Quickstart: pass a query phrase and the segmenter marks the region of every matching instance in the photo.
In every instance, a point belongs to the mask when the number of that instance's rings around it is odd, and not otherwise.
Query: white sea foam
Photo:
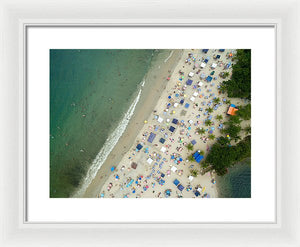
[[[107,158],[110,153],[113,149],[124,132],[134,112],[136,106],[139,101],[142,92],[142,88],[145,84],[145,80],[143,80],[137,96],[131,105],[121,121],[114,131],[110,134],[100,151],[97,155],[88,171],[86,176],[79,190],[75,193],[74,197],[82,197],[84,193],[92,181],[95,177],[98,171]]]
[[[173,50],[169,53],[171,54],[164,60],[164,64],[165,63],[170,59],[173,54],[174,51]]]

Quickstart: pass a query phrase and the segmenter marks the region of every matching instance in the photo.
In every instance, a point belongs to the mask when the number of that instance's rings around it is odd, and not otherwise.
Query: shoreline
[[[162,83],[164,89],[166,88],[168,75],[173,74],[176,67],[182,58],[183,50],[171,50],[171,51],[168,57],[158,62],[154,61],[145,76],[146,83],[142,86],[142,92],[141,97],[129,122],[124,132],[98,171],[96,175],[85,191],[82,197],[86,198],[97,197],[108,177],[110,173],[110,168],[113,166],[117,166],[122,159],[124,154],[128,152],[142,128],[145,124],[140,119],[147,119],[156,105],[158,100],[163,92],[162,87]]]

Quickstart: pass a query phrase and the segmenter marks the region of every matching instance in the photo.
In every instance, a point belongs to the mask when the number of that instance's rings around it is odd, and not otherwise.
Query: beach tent
[[[163,144],[165,143],[165,139],[164,138],[160,138],[159,142]]]
[[[186,82],[187,85],[191,85],[193,81],[193,80],[188,79]]]
[[[178,186],[180,184],[179,180],[175,179],[173,182],[175,186]]]
[[[166,149],[165,147],[162,147],[160,151],[163,151],[161,152],[165,153]]]
[[[136,148],[139,152],[141,150],[143,146],[140,144],[139,143],[136,147]]]
[[[227,112],[228,115],[232,115],[232,116],[236,114],[236,111],[238,111],[238,109],[234,107],[236,106],[233,104],[231,104]]]
[[[178,169],[174,166],[172,166],[171,170],[172,172],[176,172],[177,170]]]
[[[209,82],[211,82],[213,78],[210,76],[209,76],[205,79]]]
[[[197,142],[195,140],[192,140],[191,142],[194,146]]]
[[[188,178],[191,182],[194,178],[193,176],[189,176]]]
[[[172,126],[170,126],[169,130],[172,132],[176,131],[174,130],[176,129]]]
[[[202,52],[207,53],[209,49],[202,49]]]
[[[192,96],[190,99],[193,103],[195,101],[195,97]]]
[[[172,121],[173,124],[177,124],[178,122],[178,120],[174,118]]]
[[[205,68],[206,64],[207,63],[201,63],[200,67],[203,68]]]
[[[219,49],[220,52],[224,52],[226,50],[224,49]]]
[[[182,99],[181,101],[180,99],[180,104],[183,104],[184,103],[184,99]]]
[[[200,195],[199,191],[195,190],[197,191],[194,191],[195,196],[198,197]]]
[[[176,187],[181,191],[185,190],[184,189],[184,186],[180,184]]]
[[[193,77],[194,75],[193,71],[192,73],[191,71],[188,75],[189,77]]]
[[[205,79],[206,76],[205,73],[201,73],[200,77],[201,79]]]
[[[174,107],[176,108],[179,104],[176,102],[175,104],[174,102]]]
[[[204,61],[205,63],[209,63],[207,62],[210,60],[206,59]]]
[[[151,158],[148,158],[147,161],[147,163],[151,164],[153,161]]]
[[[148,137],[148,142],[152,143],[154,139],[156,136],[157,135],[151,132],[149,138]]]
[[[132,161],[131,167],[134,169],[138,168],[137,167],[137,163],[133,162]]]
[[[230,62],[226,65],[226,69],[228,69],[230,67],[231,63]]]
[[[199,87],[200,85],[200,88],[203,84],[204,83],[200,81],[198,84]]]
[[[163,118],[159,117],[158,117],[157,121],[160,123],[164,122],[163,121]]]
[[[189,108],[189,104],[187,102],[185,105],[185,108]]]
[[[216,58],[218,59],[222,56],[219,55],[217,55]]]
[[[193,95],[195,97],[199,96],[198,95],[198,92],[194,92]]]
[[[215,69],[217,66],[216,62],[215,64],[214,62],[211,66],[211,68]]]
[[[199,162],[205,157],[199,154],[201,153],[197,152],[196,153],[195,152],[193,156],[197,163],[201,163]]]
[[[200,155],[196,158],[196,162],[198,163],[202,162],[200,161],[205,157],[201,155]]]

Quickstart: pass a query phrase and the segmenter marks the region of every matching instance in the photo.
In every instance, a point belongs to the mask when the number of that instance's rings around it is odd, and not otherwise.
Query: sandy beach
[[[220,92],[219,86],[223,79],[218,75],[222,72],[231,72],[232,66],[226,66],[232,63],[229,53],[235,52],[231,50],[226,50],[222,52],[210,48],[205,54],[202,50],[176,50],[157,68],[150,71],[147,75],[142,97],[129,124],[124,133],[102,166],[82,197],[119,198],[161,198],[170,197],[199,198],[218,197],[216,182],[214,173],[204,171],[198,163],[188,161],[187,157],[198,150],[204,151],[204,158],[207,154],[211,146],[221,134],[222,125],[228,118],[227,113],[228,105],[225,100],[230,100],[231,104],[243,106],[247,103],[240,99],[230,98]],[[204,135],[198,135],[197,128],[202,128],[206,131]],[[205,125],[205,119],[210,119],[213,124],[209,127]],[[189,151],[186,146],[193,142],[193,151]],[[216,105],[212,100],[217,96],[221,101]],[[213,141],[208,138],[211,133],[216,137]],[[217,120],[216,115],[223,115],[223,120]],[[214,108],[212,113],[206,112],[208,107]],[[244,121],[242,127],[246,126],[250,122]],[[192,170],[196,170],[198,175],[192,175]]]

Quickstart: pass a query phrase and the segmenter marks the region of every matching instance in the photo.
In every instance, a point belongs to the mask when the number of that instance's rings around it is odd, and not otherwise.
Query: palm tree
[[[209,113],[212,113],[213,111],[214,110],[210,107],[205,110]]]
[[[193,162],[195,161],[195,159],[192,154],[188,156],[187,159],[188,161]]]
[[[211,120],[207,119],[205,122],[206,127],[207,126],[211,126],[212,124]]]
[[[208,168],[209,166],[209,164],[204,162],[203,162],[201,166],[203,167],[201,168]]]
[[[214,140],[215,139],[215,135],[211,134],[207,137],[211,140]]]
[[[190,144],[186,145],[186,148],[190,151],[192,151],[194,147],[193,144],[189,143]]]
[[[214,99],[213,98],[213,102],[216,104],[220,103],[220,99],[218,97]]]
[[[230,116],[229,123],[231,123],[239,125],[241,122],[241,121],[238,115],[232,115],[234,116]]]
[[[221,119],[222,121],[223,117],[222,115],[218,115],[217,114],[216,119],[220,121]]]
[[[191,175],[191,176],[196,177],[197,177],[198,173],[198,170],[195,169],[190,171]]]
[[[246,133],[247,134],[251,134],[251,126],[249,125],[247,126],[246,126],[244,130]]]
[[[224,72],[223,77],[224,79],[228,77],[229,76],[229,72]]]
[[[231,101],[230,100],[226,100],[225,103],[227,104],[231,104]]]
[[[205,129],[201,128],[197,128],[196,130],[198,134],[202,135],[206,132]]]
[[[203,156],[204,155],[204,151],[202,150],[198,153]]]

